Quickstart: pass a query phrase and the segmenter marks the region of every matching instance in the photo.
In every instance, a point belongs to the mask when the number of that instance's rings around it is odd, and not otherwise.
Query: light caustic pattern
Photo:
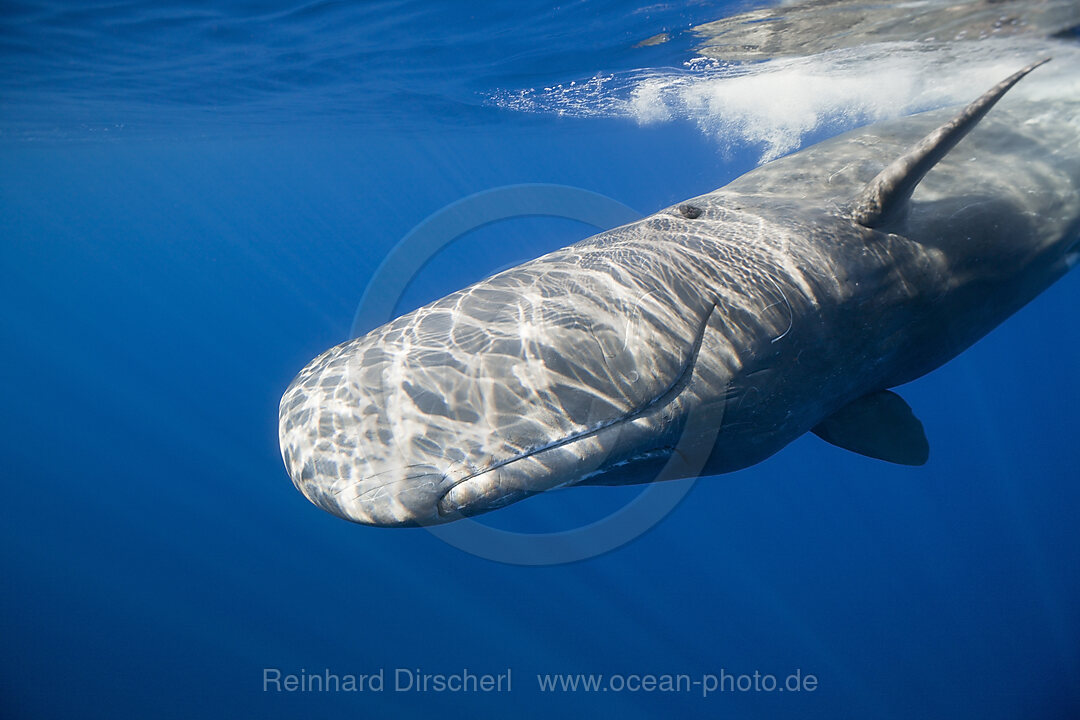
[[[284,458],[296,485],[316,504],[348,519],[379,524],[436,523],[455,513],[490,510],[530,494],[583,480],[631,459],[671,451],[685,423],[686,403],[704,393],[719,398],[738,363],[735,335],[755,336],[763,323],[775,337],[791,324],[777,285],[752,282],[776,262],[763,244],[725,244],[698,234],[703,226],[671,210],[555,252],[453,294],[326,352],[301,372],[281,400],[281,439]],[[706,353],[700,350],[719,297],[730,325],[720,333],[732,343],[726,347],[710,336]],[[755,326],[742,332],[730,319],[742,317]],[[687,393],[691,377],[710,389]]]

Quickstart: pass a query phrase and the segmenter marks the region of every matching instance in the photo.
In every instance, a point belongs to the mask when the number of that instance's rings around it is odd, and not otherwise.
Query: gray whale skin
[[[572,485],[651,482],[667,464],[695,452],[702,459],[683,474],[720,474],[755,464],[810,430],[835,445],[882,460],[918,466],[929,456],[922,425],[892,388],[924,375],[957,355],[1066,273],[1077,262],[1080,222],[1080,103],[1066,100],[994,103],[1039,62],[1004,80],[962,111],[935,111],[856,130],[755,169],[724,187],[517,266],[427,305],[318,356],[297,375],[280,400],[280,447],[295,486],[317,506],[348,520],[382,527],[436,524],[496,509],[539,492]]]

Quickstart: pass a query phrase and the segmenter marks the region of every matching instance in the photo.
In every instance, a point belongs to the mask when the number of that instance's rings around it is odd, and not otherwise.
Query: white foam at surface
[[[1054,62],[1025,79],[1009,96],[1033,99],[1067,96],[1080,97],[1080,49],[1075,42],[1044,40],[990,40],[940,45],[913,42],[872,44],[805,57],[781,58],[758,63],[724,64],[703,58],[688,61],[685,68],[644,69],[618,75],[601,75],[570,85],[497,93],[491,100],[500,107],[521,111],[587,117],[627,117],[645,125],[689,119],[727,150],[745,144],[760,149],[760,163],[798,149],[809,134],[824,130],[839,132],[861,125],[940,107],[968,102],[1019,68],[1041,57],[1054,56]]]

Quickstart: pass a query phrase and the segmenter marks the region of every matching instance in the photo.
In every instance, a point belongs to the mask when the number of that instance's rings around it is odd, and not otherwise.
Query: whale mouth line
[[[468,474],[447,485],[436,504],[440,517],[463,512],[467,507],[450,507],[449,495],[457,488],[487,474],[518,461],[594,436],[610,428],[630,422],[657,408],[669,405],[686,389],[692,377],[710,319],[718,307],[714,301],[709,307],[695,334],[691,350],[675,378],[658,396],[636,408],[586,430],[568,435],[562,438],[533,448],[505,459],[493,462],[485,468]],[[508,488],[508,494],[514,490],[529,492],[539,492],[561,486],[556,484],[541,488]]]

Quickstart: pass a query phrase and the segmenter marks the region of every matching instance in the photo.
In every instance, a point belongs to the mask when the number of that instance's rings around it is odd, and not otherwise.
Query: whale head
[[[351,521],[385,527],[435,524],[496,509],[536,493],[581,482],[637,458],[651,458],[671,452],[671,442],[642,416],[677,395],[697,352],[707,309],[661,292],[644,297],[638,282],[613,276],[609,267],[582,270],[581,254],[589,248],[572,247],[476,284],[321,354],[299,373],[280,400],[279,425],[281,453],[294,484],[317,506]],[[646,260],[643,272],[655,275]]]

